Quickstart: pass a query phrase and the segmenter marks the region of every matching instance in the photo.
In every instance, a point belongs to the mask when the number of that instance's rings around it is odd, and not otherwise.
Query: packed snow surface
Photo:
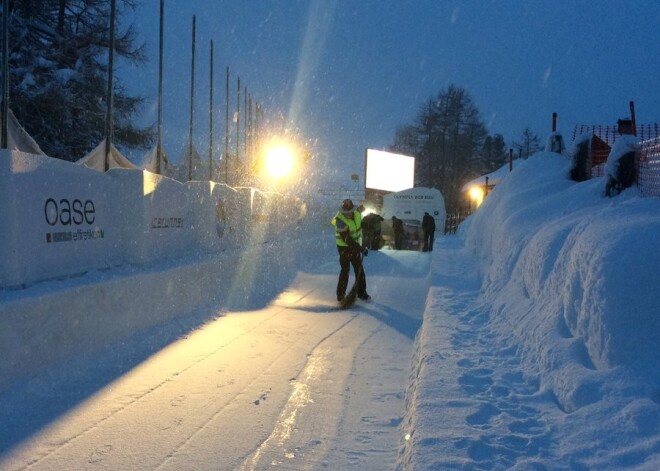
[[[165,308],[154,280],[187,296],[177,316],[170,312],[152,328],[135,330],[124,315],[115,330],[125,329],[122,340],[86,345],[85,351],[66,345],[75,355],[64,360],[53,343],[52,363],[10,383],[0,382],[0,469],[154,469],[493,470],[660,470],[660,318],[657,307],[660,300],[659,200],[641,197],[634,187],[613,198],[605,198],[603,178],[576,184],[567,178],[571,164],[558,154],[542,153],[520,163],[501,179],[476,213],[463,223],[456,236],[437,237],[433,253],[381,250],[364,259],[372,302],[337,311],[334,299],[338,266],[332,232],[324,225],[316,239],[268,244],[238,255],[217,254],[204,261],[185,259],[141,272],[117,270],[0,293],[0,306],[45,302],[55,295],[98,296],[98,302],[121,297],[142,280],[149,289],[135,297],[131,315],[152,317]],[[57,328],[55,320],[63,318],[69,329],[88,325],[89,310],[57,313],[41,329]],[[21,330],[21,319],[13,319],[2,328]],[[192,296],[202,276],[205,289]],[[219,281],[214,292],[207,290],[215,276]]]

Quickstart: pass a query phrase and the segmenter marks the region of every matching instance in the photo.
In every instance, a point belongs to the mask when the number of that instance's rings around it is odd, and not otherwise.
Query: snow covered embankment
[[[286,241],[259,245],[252,248],[173,260],[157,265],[117,268],[105,271],[91,272],[81,277],[38,284],[24,290],[4,293],[0,308],[0,354],[4,360],[0,364],[1,390],[19,378],[29,376],[60,362],[106,347],[141,331],[221,302],[229,308],[250,308],[254,300],[272,299],[301,268],[313,262],[302,256],[325,242],[315,237],[302,241]]]
[[[462,225],[457,236],[434,251],[434,277],[417,343],[407,400],[404,444],[399,459],[399,469],[450,469],[477,466],[484,469],[541,469],[548,465],[553,469],[657,469],[660,452],[660,352],[657,348],[660,320],[657,314],[660,286],[657,268],[660,264],[657,236],[660,231],[660,199],[641,197],[634,187],[613,198],[605,198],[603,178],[577,184],[567,179],[570,163],[557,154],[540,154],[522,163],[496,187],[480,209]]]
[[[660,253],[657,249],[657,235],[660,231],[660,201],[656,198],[641,198],[634,187],[615,198],[605,198],[603,178],[577,184],[567,179],[570,163],[556,154],[539,154],[522,164],[495,189],[483,206],[463,228],[466,244],[482,260],[485,296],[493,305],[502,333],[512,332],[521,344],[522,356],[530,372],[540,375],[543,386],[553,390],[563,408],[570,411],[599,400],[602,392],[591,386],[601,381],[596,376],[634,373],[640,378],[654,378],[660,368],[660,352],[657,348],[657,336],[660,331],[660,316],[656,315],[660,284],[656,269],[660,264]]]

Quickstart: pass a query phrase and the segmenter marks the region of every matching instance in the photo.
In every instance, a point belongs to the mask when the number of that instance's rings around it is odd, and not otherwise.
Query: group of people
[[[425,252],[433,250],[433,246],[435,235],[435,219],[427,212],[425,212],[422,220],[423,240],[423,246],[422,250]],[[402,247],[405,233],[403,221],[395,216],[392,216],[392,225],[394,237],[394,248],[399,251]]]
[[[371,297],[367,292],[366,276],[363,264],[363,257],[367,255],[369,250],[379,250],[381,245],[381,223],[385,220],[382,216],[373,213],[362,218],[363,206],[355,207],[351,199],[345,199],[342,203],[341,207],[332,220],[335,231],[336,244],[339,256],[340,270],[336,291],[337,300],[341,303],[344,299],[348,285],[350,267],[353,267],[356,280],[357,298],[368,301]],[[422,227],[424,234],[423,251],[432,251],[435,231],[435,219],[426,211],[422,221]],[[392,224],[394,235],[394,248],[398,250],[402,248],[404,233],[403,221],[395,216],[392,216]]]

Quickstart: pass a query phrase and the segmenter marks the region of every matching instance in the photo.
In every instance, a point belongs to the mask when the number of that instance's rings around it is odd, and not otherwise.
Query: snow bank
[[[615,374],[612,370],[620,366],[633,371],[641,378],[655,378],[660,367],[660,351],[657,346],[660,324],[657,308],[660,279],[656,274],[660,263],[660,253],[657,249],[657,235],[660,230],[660,200],[652,198],[642,198],[633,187],[614,199],[603,197],[603,178],[577,184],[567,179],[571,163],[556,154],[542,153],[521,164],[495,188],[478,212],[460,228],[466,244],[482,262],[484,296],[493,304],[502,333],[511,332],[521,345],[523,359],[530,373],[540,376],[542,382],[556,394],[559,401],[566,410],[573,410],[598,400],[604,393],[588,386],[594,375]]]
[[[656,471],[660,446],[660,352],[657,347],[660,325],[657,306],[660,299],[660,251],[656,248],[660,225],[660,199],[641,197],[633,186],[614,198],[604,197],[604,177],[576,184],[568,179],[571,163],[557,153],[543,153],[522,162],[500,181],[476,213],[461,224],[457,235],[445,238],[433,253],[433,278],[413,358],[398,466],[400,470],[453,469],[584,469]]]

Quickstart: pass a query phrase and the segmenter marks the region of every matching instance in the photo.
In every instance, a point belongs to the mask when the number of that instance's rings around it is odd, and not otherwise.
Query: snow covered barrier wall
[[[0,388],[15,379],[64,360],[119,341],[141,331],[212,304],[223,297],[226,306],[244,308],[250,294],[259,294],[258,299],[266,299],[285,287],[274,285],[288,281],[307,260],[297,259],[306,244],[318,245],[319,226],[299,226],[291,238],[283,238],[300,212],[295,200],[286,209],[287,218],[280,214],[282,195],[270,195],[251,188],[235,189],[212,182],[179,182],[141,170],[113,169],[105,173],[41,155],[2,151],[0,155],[0,212],[4,220],[0,227],[0,358]]]
[[[0,287],[19,286],[42,279],[59,277],[83,272],[90,269],[125,263],[127,254],[124,228],[135,223],[136,214],[134,206],[125,205],[125,196],[122,184],[115,185],[114,179],[89,169],[56,159],[13,151],[1,151],[0,156],[0,213],[3,219],[0,229]]]
[[[186,194],[189,200],[189,204],[194,210],[190,213],[192,233],[195,239],[195,245],[205,251],[212,252],[223,249],[228,248],[227,241],[221,236],[225,235],[218,231],[218,220],[217,208],[220,201],[229,193],[228,187],[209,181],[192,181],[185,184]]]
[[[135,263],[142,264],[197,253],[210,253],[244,242],[250,220],[250,201],[235,198],[235,191],[212,182],[190,182],[183,184],[171,179],[145,171],[129,169],[112,169],[104,173],[58,159],[12,151],[3,151],[0,155],[0,210],[5,222],[0,225],[0,288],[19,288],[39,281],[81,274],[91,270]],[[224,197],[227,207],[232,207],[231,227],[223,227],[220,211]]]

